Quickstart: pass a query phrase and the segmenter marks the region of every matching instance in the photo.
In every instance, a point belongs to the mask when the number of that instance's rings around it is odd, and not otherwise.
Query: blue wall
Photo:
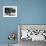
[[[8,41],[7,37],[9,33],[10,32],[16,32],[17,35],[18,30],[17,29],[17,25],[20,24],[46,24],[46,0],[0,0],[0,44],[3,43],[5,44],[6,43],[7,45]],[[17,18],[13,17],[14,18],[10,17],[12,18],[4,18],[3,15],[3,6],[5,6],[6,5],[12,5],[10,6],[15,5],[19,6],[18,7],[18,10],[17,8],[18,12],[17,13],[18,17]],[[16,38],[16,42],[17,44],[17,40]]]

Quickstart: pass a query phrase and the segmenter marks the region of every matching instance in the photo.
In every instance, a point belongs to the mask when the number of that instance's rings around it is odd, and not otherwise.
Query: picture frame
[[[20,41],[25,39],[25,40],[38,41],[46,41],[46,24],[18,24],[18,42],[20,42]],[[23,37],[26,36],[21,33],[22,31],[27,31],[28,29],[28,34],[27,32],[28,36],[27,38]],[[32,35],[31,33],[32,31]],[[22,36],[22,40],[21,38]],[[36,32],[35,33],[35,31],[36,31]],[[25,32],[23,32],[23,33],[24,33]],[[30,35],[29,36],[29,34],[30,34]],[[30,36],[32,37],[29,37]],[[36,36],[37,36],[37,37],[36,38]]]
[[[3,17],[17,17],[17,6],[3,6]]]

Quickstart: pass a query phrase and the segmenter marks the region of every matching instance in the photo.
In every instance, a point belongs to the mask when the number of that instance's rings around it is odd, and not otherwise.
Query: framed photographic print
[[[17,17],[17,6],[3,6],[3,17]]]
[[[36,25],[32,24],[21,24],[19,25],[18,26],[18,39],[19,37],[18,41],[20,42],[21,40],[25,40],[38,41],[46,41],[46,25],[42,25],[34,24]]]

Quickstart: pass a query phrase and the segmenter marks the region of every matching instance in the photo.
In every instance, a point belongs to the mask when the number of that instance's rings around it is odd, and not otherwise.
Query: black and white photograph
[[[17,6],[3,6],[3,17],[17,17]]]
[[[38,42],[36,43],[41,42],[45,42],[46,40],[46,25],[37,25],[25,24],[22,24],[18,25],[18,41],[20,44],[20,46],[32,46],[30,45],[34,42]]]

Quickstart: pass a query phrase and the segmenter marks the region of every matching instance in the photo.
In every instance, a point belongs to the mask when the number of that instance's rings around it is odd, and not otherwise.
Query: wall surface
[[[7,44],[9,42],[8,37],[9,33],[12,32],[16,32],[16,36],[18,34],[17,31],[18,33],[17,28],[17,23],[19,22],[18,19],[19,18],[12,17],[14,18],[10,17],[12,18],[8,17],[10,18],[6,17],[7,18],[3,17],[3,6],[18,6],[18,0],[13,0],[15,1],[11,0],[0,0],[0,44]],[[18,43],[17,39],[18,39],[17,37],[15,43]]]
[[[8,39],[7,39],[9,32],[16,32],[16,35],[18,31],[17,26],[19,24],[46,24],[46,0],[0,0],[0,44],[7,44],[8,43]],[[18,7],[17,11],[19,11],[17,13],[18,17],[17,18],[13,17],[14,18],[10,17],[12,18],[4,18],[3,15],[3,6],[7,5],[5,6],[9,5],[13,6],[11,5],[17,5]],[[17,39],[16,38],[16,43],[18,43]]]

